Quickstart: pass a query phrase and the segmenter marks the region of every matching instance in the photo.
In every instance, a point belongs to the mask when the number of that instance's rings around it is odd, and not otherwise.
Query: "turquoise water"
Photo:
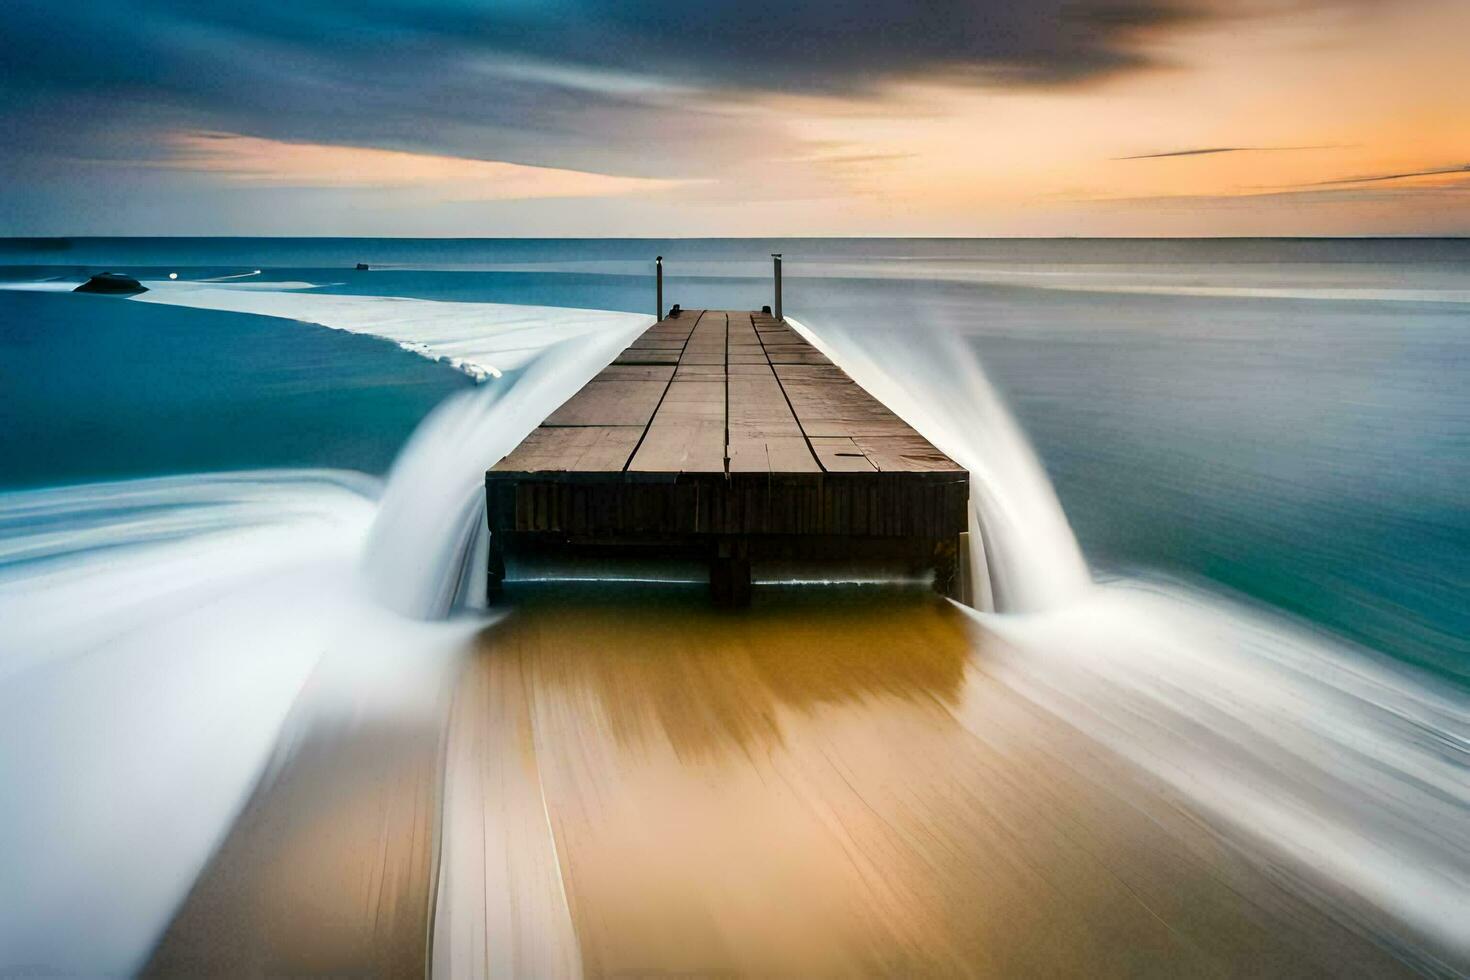
[[[969,341],[1040,455],[1095,573],[1160,573],[1223,586],[1332,629],[1369,646],[1465,681],[1470,669],[1470,400],[1463,379],[1470,360],[1470,306],[1463,303],[1099,293],[930,283],[913,303],[912,333],[959,333]],[[809,317],[818,330],[827,319],[885,330],[881,317],[897,306],[890,283],[824,288],[821,311]]]
[[[771,301],[768,251],[786,253],[786,311],[811,326],[902,336],[914,355],[904,368],[916,386],[946,357],[943,338],[957,336],[979,359],[1036,448],[1094,571],[1180,577],[1250,597],[1397,658],[1464,681],[1470,674],[1470,395],[1462,381],[1470,352],[1470,243],[1463,241],[998,242],[994,241],[472,241],[179,239],[12,241],[0,247],[0,281],[76,278],[105,267],[142,276],[310,282],[331,293],[517,303],[652,312],[651,257],[663,253],[670,271],[665,300],[691,306],[755,307]],[[0,483],[10,487],[217,469],[311,464],[382,473],[415,424],[443,397],[470,384],[462,375],[381,341],[269,318],[146,305],[110,298],[0,291],[0,379],[6,392],[0,436]]]
[[[0,387],[6,392],[0,436],[0,487],[14,488],[177,473],[272,467],[340,467],[382,475],[419,420],[448,394],[473,386],[461,372],[407,354],[388,341],[333,331],[281,319],[129,303],[105,296],[0,291]]]

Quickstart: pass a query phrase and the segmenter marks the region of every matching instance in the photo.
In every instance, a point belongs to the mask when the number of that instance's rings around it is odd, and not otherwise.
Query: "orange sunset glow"
[[[124,135],[90,94],[41,85],[39,104],[85,104],[96,132],[53,136],[43,124],[37,139],[10,147],[18,179],[5,202],[16,231],[41,231],[43,205],[80,211],[110,176],[122,175],[133,189],[124,214],[141,221],[176,209],[201,230],[271,233],[291,222],[361,233],[458,234],[493,225],[509,234],[620,234],[632,219],[645,234],[1068,235],[1261,235],[1456,234],[1470,230],[1470,114],[1463,94],[1470,81],[1470,6],[1456,0],[1256,2],[1236,5],[1132,1],[1133,13],[1083,12],[1079,23],[1014,12],[1021,41],[986,36],[984,20],[874,55],[834,34],[830,50],[799,35],[740,54],[715,46],[708,57],[603,59],[597,52],[447,48],[429,70],[406,74],[424,53],[405,49],[366,76],[359,52],[318,52],[280,84],[247,94],[221,81],[166,95],[129,82],[111,97],[135,108]],[[241,34],[222,75],[246,77],[256,66]],[[896,10],[885,30],[921,31]],[[190,55],[171,49],[182,73],[196,69]]]
[[[0,48],[0,977],[851,978],[1126,980],[1470,977],[1470,0],[5,0]]]

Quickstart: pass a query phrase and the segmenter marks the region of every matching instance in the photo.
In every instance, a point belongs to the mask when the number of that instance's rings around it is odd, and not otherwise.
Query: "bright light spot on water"
[[[168,278],[171,280],[176,280],[178,277],[178,273],[170,272]]]

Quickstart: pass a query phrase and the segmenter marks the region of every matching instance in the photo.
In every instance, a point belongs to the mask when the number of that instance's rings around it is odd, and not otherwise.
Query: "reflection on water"
[[[969,648],[968,623],[928,589],[874,587],[830,589],[761,587],[761,601],[746,615],[710,611],[704,588],[649,590],[559,587],[519,588],[511,621],[486,633],[494,649],[506,642],[536,644],[536,683],[558,697],[588,704],[623,748],[633,750],[656,738],[666,739],[679,759],[694,762],[715,759],[728,752],[763,753],[783,743],[781,716],[791,710],[809,715],[823,706],[855,704],[882,697],[957,703]],[[608,635],[608,623],[616,623],[616,635]]]

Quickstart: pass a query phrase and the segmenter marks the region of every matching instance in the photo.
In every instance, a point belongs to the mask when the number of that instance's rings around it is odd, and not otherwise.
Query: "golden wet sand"
[[[700,590],[559,586],[513,588],[505,619],[483,630],[462,661],[441,662],[442,706],[417,720],[321,722],[305,694],[278,759],[164,936],[147,969],[152,975],[337,974],[480,976],[746,975],[1219,976],[1400,975],[1405,969],[1349,925],[1306,900],[1293,870],[1237,851],[1173,793],[987,674],[987,649],[997,642],[950,605],[924,592],[882,588],[761,589],[750,611],[715,611]]]
[[[710,610],[700,595],[522,588],[509,618],[485,633],[458,690],[450,728],[443,866],[434,948],[435,972],[452,976],[583,971],[592,975],[1229,975],[1398,974],[1403,968],[1376,947],[1296,898],[1285,880],[1235,854],[1163,788],[985,675],[985,635],[948,604],[924,593],[880,590],[767,590],[746,614]],[[456,874],[468,885],[496,866],[493,899],[479,906],[449,885]]]

